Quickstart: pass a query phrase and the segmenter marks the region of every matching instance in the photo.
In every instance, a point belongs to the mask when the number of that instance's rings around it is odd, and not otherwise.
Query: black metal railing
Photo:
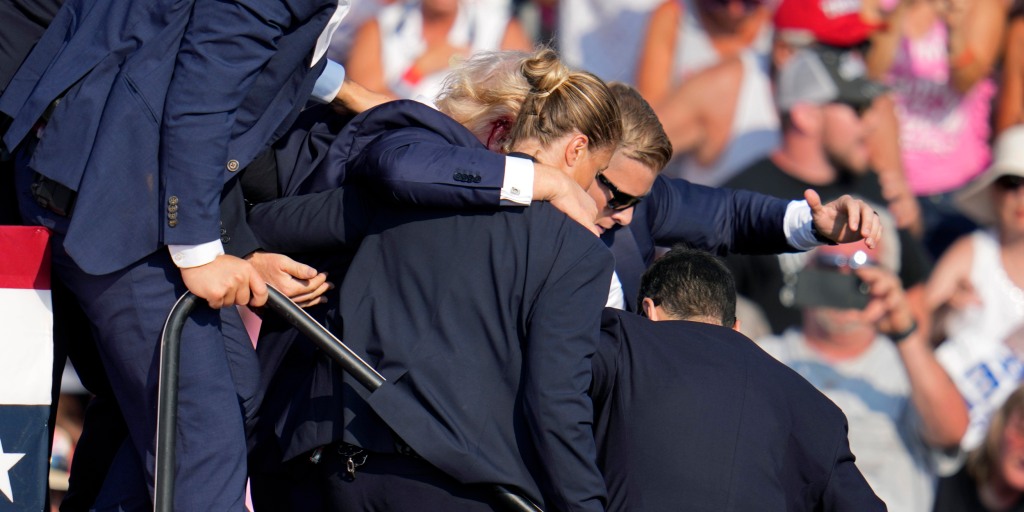
[[[177,422],[178,371],[182,328],[187,318],[196,307],[206,303],[190,292],[186,292],[177,302],[168,315],[161,341],[155,473],[154,508],[155,512],[172,512],[173,506],[175,459],[175,434]],[[267,307],[281,316],[332,358],[369,391],[374,391],[387,382],[379,373],[301,308],[277,290],[269,287]],[[543,512],[539,507],[524,497],[497,484],[494,488],[496,502],[504,509],[517,512]]]

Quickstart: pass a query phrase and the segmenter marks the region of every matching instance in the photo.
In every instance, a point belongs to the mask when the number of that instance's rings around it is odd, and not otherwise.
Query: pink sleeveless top
[[[949,82],[950,77],[947,50],[947,28],[939,21],[927,34],[917,39],[902,38],[893,65],[886,79],[894,94],[899,119],[903,162],[908,180],[914,193],[919,196],[948,192],[959,188],[984,170],[990,160],[988,141],[990,133],[989,120],[992,98],[997,88],[990,77],[980,81],[966,94],[959,94]]]

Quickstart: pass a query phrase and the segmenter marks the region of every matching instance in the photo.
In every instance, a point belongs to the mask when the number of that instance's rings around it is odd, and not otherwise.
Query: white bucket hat
[[[1007,175],[1024,177],[1024,125],[1019,125],[1007,129],[996,139],[994,151],[994,161],[986,171],[975,179],[963,190],[957,194],[956,201],[962,212],[976,222],[980,224],[991,225],[996,222],[996,214],[990,191],[992,185],[999,177]]]

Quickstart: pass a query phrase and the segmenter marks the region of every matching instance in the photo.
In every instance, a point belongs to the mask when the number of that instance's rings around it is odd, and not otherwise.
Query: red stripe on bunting
[[[0,226],[0,288],[50,290],[50,271],[49,231],[45,228],[34,226]]]

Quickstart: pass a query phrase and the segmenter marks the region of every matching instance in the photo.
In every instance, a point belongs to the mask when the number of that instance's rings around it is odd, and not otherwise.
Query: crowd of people
[[[13,0],[0,7],[12,30],[0,39],[0,223],[42,225],[52,230],[56,360],[71,359],[85,395],[62,394],[51,466],[52,507],[65,511],[152,508],[159,336],[168,311],[185,290],[209,302],[184,327],[174,502],[180,510],[494,510],[497,489],[552,510],[823,510],[923,512],[1024,511],[1024,1],[1006,0],[352,0],[99,4],[84,0]],[[282,291],[338,336],[387,379],[383,388],[368,391],[283,319],[261,311],[270,284]]]

